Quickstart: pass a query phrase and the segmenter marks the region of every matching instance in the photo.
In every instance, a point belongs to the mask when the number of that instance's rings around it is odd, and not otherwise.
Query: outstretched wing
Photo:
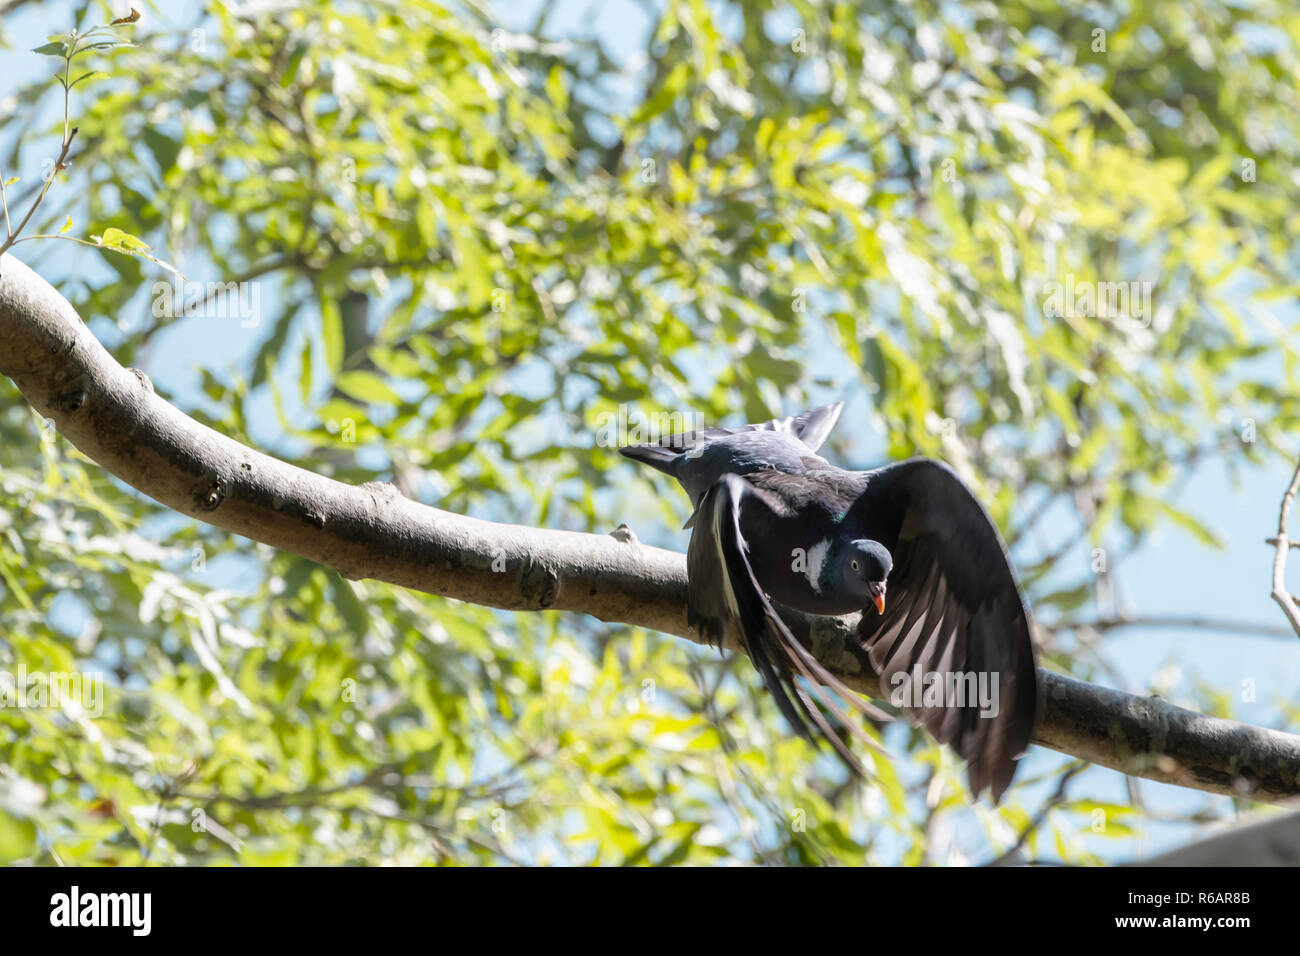
[[[844,404],[839,402],[813,409],[799,415],[776,419],[761,423],[736,426],[712,426],[661,438],[655,442],[624,447],[619,452],[625,456],[652,466],[671,475],[676,475],[674,463],[679,456],[716,440],[749,432],[769,431],[787,434],[801,441],[809,451],[815,452],[826,440],[838,419]]]
[[[833,730],[827,713],[870,746],[877,746],[819,685],[831,686],[858,711],[874,718],[888,718],[836,680],[794,637],[774,609],[755,577],[741,523],[754,530],[773,523],[784,510],[779,500],[755,488],[739,476],[727,474],[702,496],[688,552],[688,623],[710,642],[721,646],[729,622],[734,622],[740,641],[787,721],[796,732],[813,743],[824,738],[855,774],[864,776],[863,769],[840,735]],[[804,676],[821,704],[811,699],[795,682],[798,675]]]
[[[887,694],[902,690],[901,708],[942,743],[952,746],[967,762],[971,790],[977,795],[989,788],[996,803],[1008,786],[1033,733],[1039,712],[1035,657],[1027,611],[1017,587],[1007,553],[992,520],[960,478],[943,463],[916,458],[868,473],[866,490],[854,504],[847,519],[889,549],[894,559],[883,616],[868,606],[858,629]],[[981,686],[987,691],[986,707],[977,700]]]

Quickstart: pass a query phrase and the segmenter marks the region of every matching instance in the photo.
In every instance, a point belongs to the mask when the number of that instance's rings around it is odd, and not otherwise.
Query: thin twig
[[[1287,552],[1290,546],[1287,529],[1290,511],[1300,487],[1300,465],[1298,465],[1288,488],[1283,497],[1280,510],[1278,531],[1275,540],[1275,551],[1271,597],[1282,609],[1296,635],[1300,638],[1300,609],[1297,609],[1295,601],[1286,588],[1285,576]]]
[[[6,231],[6,239],[11,239],[13,234],[10,220],[10,216],[3,172],[0,172],[0,203],[3,207]]]
[[[16,242],[16,236],[20,236],[45,197],[59,172],[67,168],[67,158],[73,141],[78,131],[78,127],[72,127],[63,144],[60,154],[50,175],[44,186],[38,194],[17,229],[11,233],[0,247],[0,255]]]
[[[1102,618],[1086,621],[1058,624],[1052,630],[1071,630],[1090,629],[1101,632],[1124,629],[1143,628],[1178,629],[1200,629],[1274,637],[1291,637],[1290,631],[1283,626],[1253,622],[1195,616],[1122,616],[1111,618]]]
[[[1088,765],[1083,762],[1075,762],[1060,776],[1055,793],[1040,809],[1030,822],[1021,832],[1017,840],[1010,848],[987,864],[987,866],[1005,866],[1017,862],[1019,852],[1034,832],[1042,826],[1050,812],[1065,801],[1069,782]]]

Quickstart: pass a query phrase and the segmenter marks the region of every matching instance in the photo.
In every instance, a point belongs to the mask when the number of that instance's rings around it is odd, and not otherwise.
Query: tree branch
[[[1271,541],[1275,547],[1271,597],[1282,609],[1296,635],[1300,638],[1300,609],[1297,609],[1296,602],[1287,589],[1285,578],[1287,554],[1290,544],[1287,530],[1290,511],[1300,487],[1300,465],[1298,465],[1291,482],[1283,497],[1280,509],[1277,535]]]
[[[638,544],[633,536],[584,534],[488,522],[435,509],[407,499],[386,483],[347,485],[271,458],[201,425],[156,395],[144,373],[122,368],[91,334],[67,301],[27,266],[8,255],[0,258],[0,371],[12,378],[30,403],[82,452],[122,480],[170,508],[213,525],[334,568],[350,579],[365,577],[455,599],[510,610],[563,610],[700,640],[686,624],[686,568],[684,555]],[[1300,737],[1182,710],[1157,698],[1144,698],[1041,670],[1044,715],[1035,742],[1123,773],[1218,793],[1274,802],[1300,792]],[[824,618],[785,613],[793,631],[830,670],[855,690],[881,697],[881,688],[856,640],[856,616]]]

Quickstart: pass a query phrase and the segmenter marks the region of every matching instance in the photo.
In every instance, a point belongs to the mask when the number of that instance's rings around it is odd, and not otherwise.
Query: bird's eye
[[[855,572],[859,571],[859,564],[857,560],[851,560],[851,569]]]

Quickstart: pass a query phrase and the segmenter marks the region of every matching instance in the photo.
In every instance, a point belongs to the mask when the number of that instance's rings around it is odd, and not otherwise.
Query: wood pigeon
[[[972,793],[991,791],[994,802],[1000,800],[1035,729],[1040,706],[1029,617],[997,528],[969,489],[945,463],[917,458],[862,473],[840,469],[816,454],[844,407],[838,402],[795,416],[752,425],[706,428],[620,449],[622,454],[677,478],[696,507],[685,527],[693,528],[688,554],[688,619],[704,638],[720,646],[729,621],[790,725],[809,741],[827,740],[855,773],[863,769],[829,721],[827,712],[872,743],[819,684],[831,687],[862,713],[878,713],[828,673],[788,630],[771,601],[810,613],[832,615],[863,611],[858,636],[884,690],[900,710],[966,759]],[[821,707],[795,682],[803,674]]]

